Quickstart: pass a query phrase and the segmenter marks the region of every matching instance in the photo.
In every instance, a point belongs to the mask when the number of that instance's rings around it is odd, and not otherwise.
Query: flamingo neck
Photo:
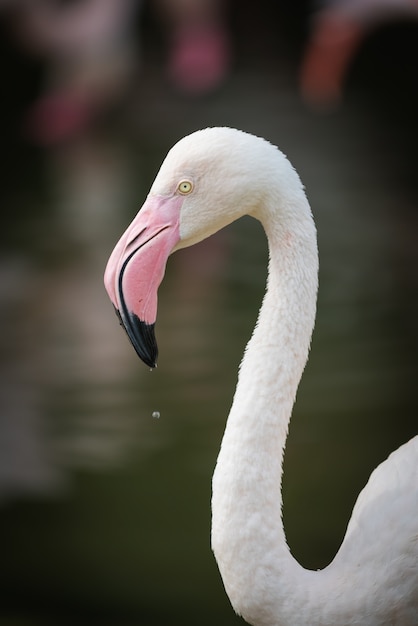
[[[249,622],[260,626],[294,623],[296,604],[299,616],[306,608],[306,622],[302,620],[297,624],[312,624],[309,613],[309,579],[313,573],[302,568],[290,554],[283,529],[281,487],[283,456],[291,413],[300,379],[307,360],[316,307],[318,261],[315,229],[308,204],[303,194],[296,219],[290,216],[279,224],[274,212],[260,216],[268,238],[270,259],[267,289],[254,332],[248,344],[241,364],[238,382],[213,478],[212,519],[212,544],[227,593],[235,610]]]

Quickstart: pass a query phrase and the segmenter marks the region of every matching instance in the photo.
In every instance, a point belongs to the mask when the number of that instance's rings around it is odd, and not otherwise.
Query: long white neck
[[[359,496],[343,542],[332,563],[322,571],[311,571],[303,569],[290,554],[283,529],[281,488],[283,456],[291,413],[300,379],[307,360],[316,311],[318,260],[315,228],[308,203],[298,179],[285,169],[291,184],[286,196],[278,194],[254,214],[263,224],[267,235],[270,256],[267,289],[255,330],[248,344],[241,365],[238,382],[213,478],[212,519],[212,545],[227,593],[236,612],[254,626],[380,626],[384,624],[415,625],[418,606],[416,595],[416,524],[415,520],[418,437],[396,451],[372,473],[368,484]],[[401,533],[396,531],[399,521],[398,510],[403,512]]]
[[[249,622],[258,625],[295,624],[295,607],[298,606],[299,624],[312,624],[312,614],[309,609],[311,589],[310,579],[313,573],[302,568],[290,554],[283,529],[281,489],[282,463],[289,422],[298,386],[308,355],[316,308],[318,261],[315,228],[307,201],[301,188],[297,204],[285,213],[289,206],[285,202],[282,210],[267,209],[259,215],[267,234],[270,256],[267,289],[257,324],[242,361],[237,387],[213,478],[212,521],[212,545],[227,593],[235,610]],[[306,611],[305,620],[301,614]]]

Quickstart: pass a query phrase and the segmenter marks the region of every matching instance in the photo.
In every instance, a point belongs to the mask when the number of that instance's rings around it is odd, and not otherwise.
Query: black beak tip
[[[120,311],[115,308],[116,313],[119,319],[120,323],[124,328],[135,350],[140,358],[148,367],[153,368],[157,367],[158,348],[155,336],[155,323],[149,324],[141,320],[133,313],[128,313],[127,318],[121,315]]]

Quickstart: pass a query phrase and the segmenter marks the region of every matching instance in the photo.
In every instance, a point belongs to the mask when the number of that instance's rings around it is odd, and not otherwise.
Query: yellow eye
[[[191,181],[187,180],[184,180],[178,183],[178,190],[180,194],[186,195],[190,193],[193,189],[193,185]]]

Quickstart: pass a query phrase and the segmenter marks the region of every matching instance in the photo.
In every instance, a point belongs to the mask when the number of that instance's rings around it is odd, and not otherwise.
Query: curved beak
[[[149,196],[141,209],[115,247],[106,266],[104,280],[106,289],[122,325],[138,355],[149,367],[156,367],[158,351],[154,330],[157,311],[157,291],[164,275],[167,258],[180,239],[179,230],[180,207],[184,199],[180,196]]]

